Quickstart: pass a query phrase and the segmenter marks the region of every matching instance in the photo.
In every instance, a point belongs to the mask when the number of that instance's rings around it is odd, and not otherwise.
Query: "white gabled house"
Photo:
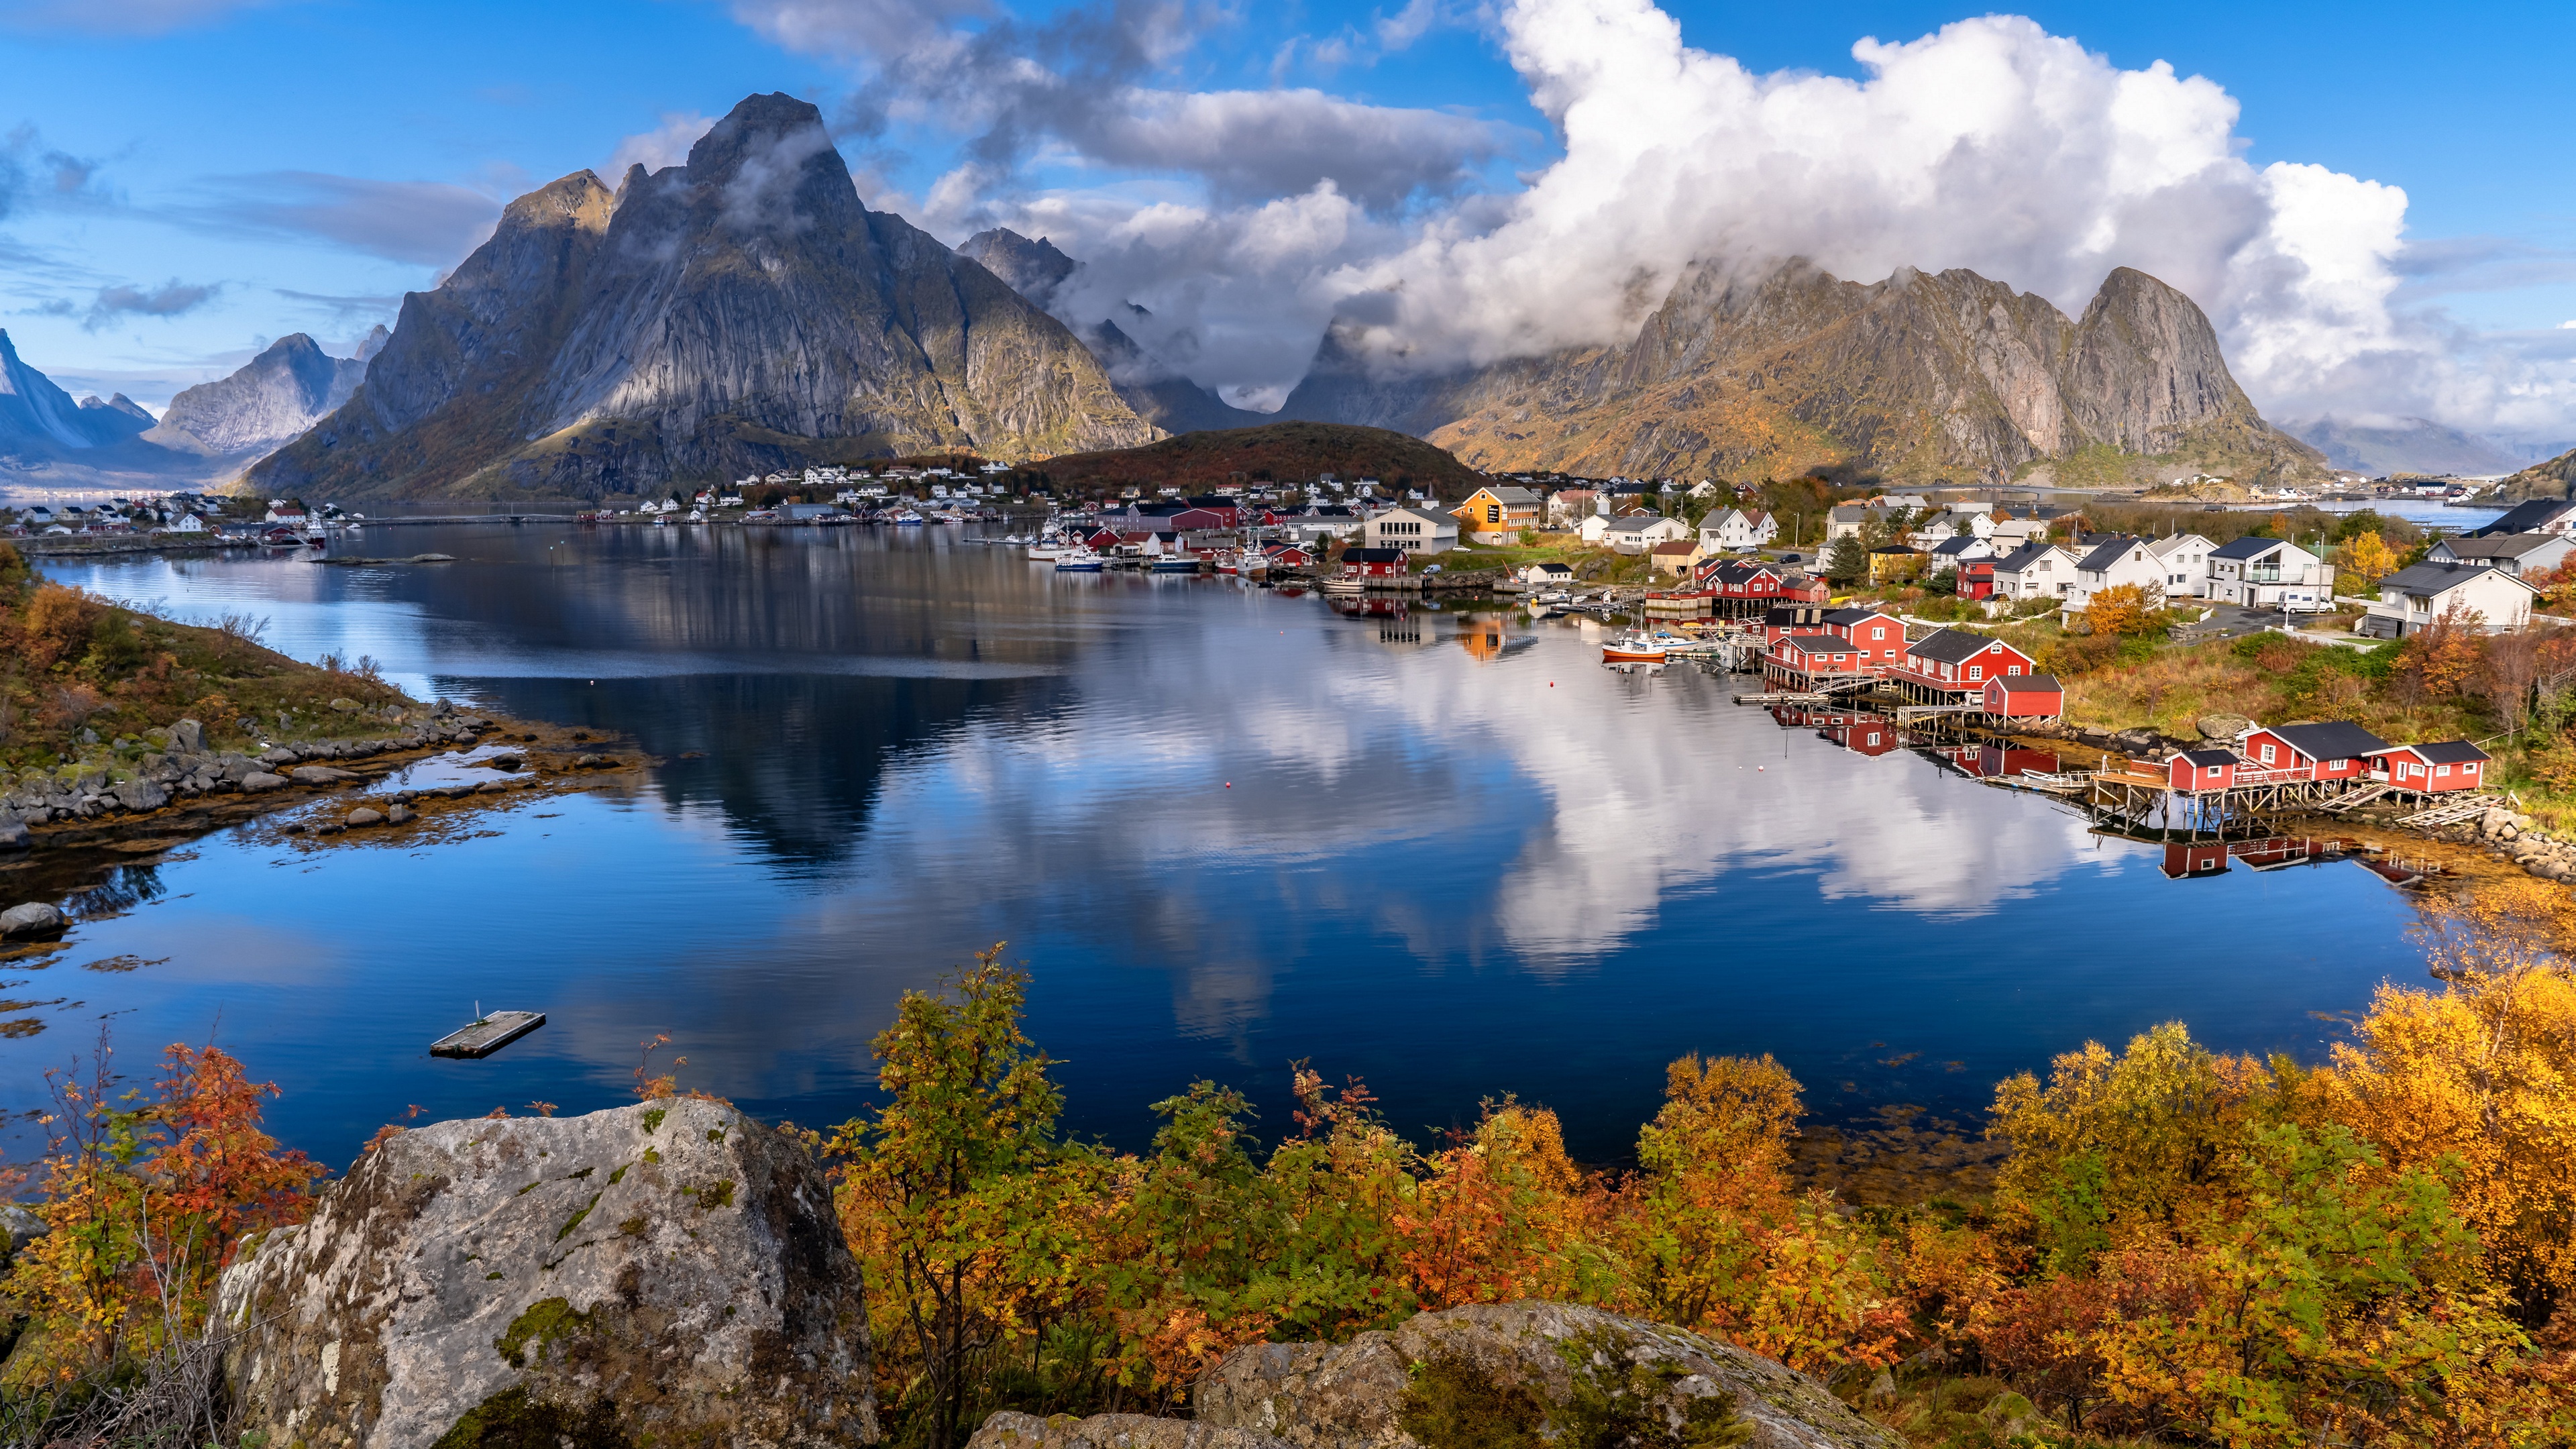
[[[2528,626],[2536,590],[2517,576],[2486,563],[2423,563],[2404,568],[2380,580],[2380,601],[2368,606],[2355,631],[2367,637],[2395,639],[2414,634],[2458,604],[2480,615],[2480,627],[2487,632],[2517,632]]]
[[[2066,608],[2075,612],[2088,608],[2093,595],[2113,587],[2138,586],[2156,600],[2163,597],[2164,567],[2144,538],[2132,535],[2112,535],[2098,540],[2076,564],[2075,582],[2066,595]]]
[[[2425,561],[2445,563],[2486,563],[2523,578],[2538,578],[2558,570],[2576,550],[2576,538],[2564,533],[2533,532],[2439,539],[2427,553]]]
[[[2214,549],[2209,554],[2209,599],[2259,609],[2278,609],[2293,612],[2322,612],[2332,609],[2336,570],[2315,555],[2288,541],[2247,536]]]
[[[2077,559],[2064,549],[2041,541],[2024,545],[1994,562],[1994,596],[2010,599],[2061,598],[2070,592],[2075,584]]]
[[[1408,554],[1439,554],[1459,547],[1459,526],[1455,519],[1432,511],[1407,508],[1395,508],[1369,518],[1361,527],[1363,547],[1399,549]]]
[[[2168,599],[2208,597],[2209,583],[2209,557],[2216,547],[2211,541],[2197,534],[2178,534],[2152,540],[2148,547],[2164,568],[2164,593]]]
[[[1731,508],[1703,519],[1699,528],[1699,540],[1703,548],[1713,551],[1756,548],[1774,541],[1779,532],[1776,518],[1762,511]]]
[[[1583,534],[1587,542],[1598,542],[1621,554],[1644,554],[1659,544],[1689,539],[1691,531],[1681,520],[1667,516],[1639,513],[1586,521]],[[1602,526],[1596,536],[1593,525],[1596,521]]]

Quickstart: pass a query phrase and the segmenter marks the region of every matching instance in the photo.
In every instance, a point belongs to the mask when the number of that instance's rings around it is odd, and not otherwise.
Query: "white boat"
[[[1612,663],[1662,663],[1667,659],[1668,650],[1662,641],[1636,632],[1603,642],[1602,649],[1604,661]]]
[[[918,513],[907,511],[897,516],[893,521],[898,527],[918,527],[923,526],[924,520]]]
[[[1075,547],[1064,552],[1057,557],[1054,564],[1056,571],[1098,573],[1104,569],[1104,561],[1100,555],[1087,547]]]
[[[1026,551],[1027,558],[1033,561],[1055,561],[1065,554],[1070,546],[1054,542],[1040,542],[1029,545]]]

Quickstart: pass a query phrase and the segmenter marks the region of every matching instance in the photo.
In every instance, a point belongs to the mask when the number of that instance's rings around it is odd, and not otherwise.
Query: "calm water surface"
[[[1559,1108],[1578,1156],[1617,1159],[1658,1099],[1663,1063],[1684,1052],[1777,1053],[1829,1118],[1900,1102],[1973,1109],[2001,1076],[2174,1017],[2219,1047],[2316,1055],[2380,979],[2418,979],[2405,898],[2350,863],[2170,883],[2157,850],[2099,837],[2051,801],[1990,789],[1904,749],[1871,758],[1729,702],[1735,679],[1607,672],[1581,631],[1551,624],[1510,650],[1455,612],[1366,621],[1231,582],[1063,575],[943,531],[376,528],[356,550],[457,554],[450,566],[334,568],[287,560],[138,560],[57,568],[59,578],[186,615],[257,614],[289,654],[370,656],[411,693],[630,734],[667,762],[635,785],[496,810],[470,839],[301,845],[263,825],[208,838],[85,899],[71,949],[8,979],[10,994],[51,1001],[43,1035],[0,1042],[0,1107],[35,1106],[40,1075],[110,1021],[129,1067],[166,1041],[217,1039],[287,1090],[270,1115],[286,1138],[335,1163],[412,1103],[444,1117],[543,1100],[577,1112],[624,1099],[641,1037],[671,1033],[685,1082],[806,1124],[840,1121],[872,1097],[867,1044],[900,997],[995,940],[1035,971],[1031,1035],[1063,1060],[1073,1129],[1134,1147],[1151,1135],[1149,1103],[1208,1077],[1245,1087],[1279,1128],[1290,1060],[1366,1078],[1398,1125],[1418,1133],[1472,1120],[1479,1099],[1508,1092]],[[545,1010],[548,1027],[486,1062],[433,1061],[422,1049],[480,1004]]]

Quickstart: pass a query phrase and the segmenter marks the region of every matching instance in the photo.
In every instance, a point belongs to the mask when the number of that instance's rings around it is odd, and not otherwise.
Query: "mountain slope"
[[[747,470],[960,448],[1011,458],[1146,442],[1156,433],[1118,398],[1096,361],[1066,329],[979,266],[893,215],[865,209],[813,106],[783,95],[748,97],[693,147],[687,164],[649,175],[634,167],[614,194],[586,171],[512,201],[494,234],[434,292],[407,295],[394,333],[347,404],[251,471],[261,489],[349,497],[526,490],[585,497],[655,489],[676,478],[716,478]]]
[[[1109,318],[1087,323],[1075,318],[1068,323],[1109,373],[1120,395],[1138,415],[1165,431],[1175,433],[1260,426],[1276,420],[1272,416],[1228,405],[1215,391],[1176,374]],[[1081,265],[1043,237],[1033,240],[1003,227],[975,234],[957,248],[960,255],[973,258],[1038,307],[1055,313],[1058,290]],[[1128,309],[1137,316],[1149,315],[1131,302]]]
[[[1093,484],[1206,487],[1233,481],[1307,481],[1327,471],[1345,479],[1372,477],[1399,487],[1437,487],[1446,498],[1461,498],[1484,480],[1450,454],[1415,437],[1385,429],[1303,421],[1277,422],[1254,428],[1189,432],[1138,448],[1059,456],[1031,466],[1058,486]]]
[[[2293,428],[2293,434],[2321,452],[2331,466],[2382,476],[2399,473],[2438,475],[2492,476],[2510,473],[2523,466],[2528,455],[2518,457],[2487,439],[2420,418],[2402,419],[2396,426],[2369,426],[2327,416]]]
[[[2045,301],[1969,272],[1901,270],[1879,284],[1848,283],[1797,260],[1753,278],[1693,267],[1626,346],[1581,348],[1440,377],[1378,379],[1332,336],[1282,414],[1398,428],[1429,438],[1486,471],[1545,468],[1597,475],[1791,476],[1811,471],[1922,482],[2005,479],[2053,459],[2110,455],[2135,469],[2152,457],[2185,459],[2250,479],[2317,475],[2316,455],[2264,422],[2229,374],[2206,316],[2186,296],[2141,272],[2117,269],[2077,321]]]
[[[209,456],[243,456],[267,452],[292,440],[347,401],[366,372],[365,360],[332,358],[309,336],[298,332],[278,340],[230,376],[182,390],[172,400],[159,424],[143,435],[150,443]],[[380,346],[383,329],[378,328],[367,343]]]
[[[69,394],[19,357],[5,330],[0,330],[0,458],[23,462],[74,458],[124,443],[154,425],[150,414],[120,393],[104,403],[94,396],[75,402]]]

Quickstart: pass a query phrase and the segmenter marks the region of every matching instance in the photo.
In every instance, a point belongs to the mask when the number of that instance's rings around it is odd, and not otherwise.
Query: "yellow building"
[[[1506,485],[1480,488],[1450,512],[1460,520],[1460,528],[1473,543],[1511,543],[1522,530],[1538,528],[1543,501],[1529,489]]]

